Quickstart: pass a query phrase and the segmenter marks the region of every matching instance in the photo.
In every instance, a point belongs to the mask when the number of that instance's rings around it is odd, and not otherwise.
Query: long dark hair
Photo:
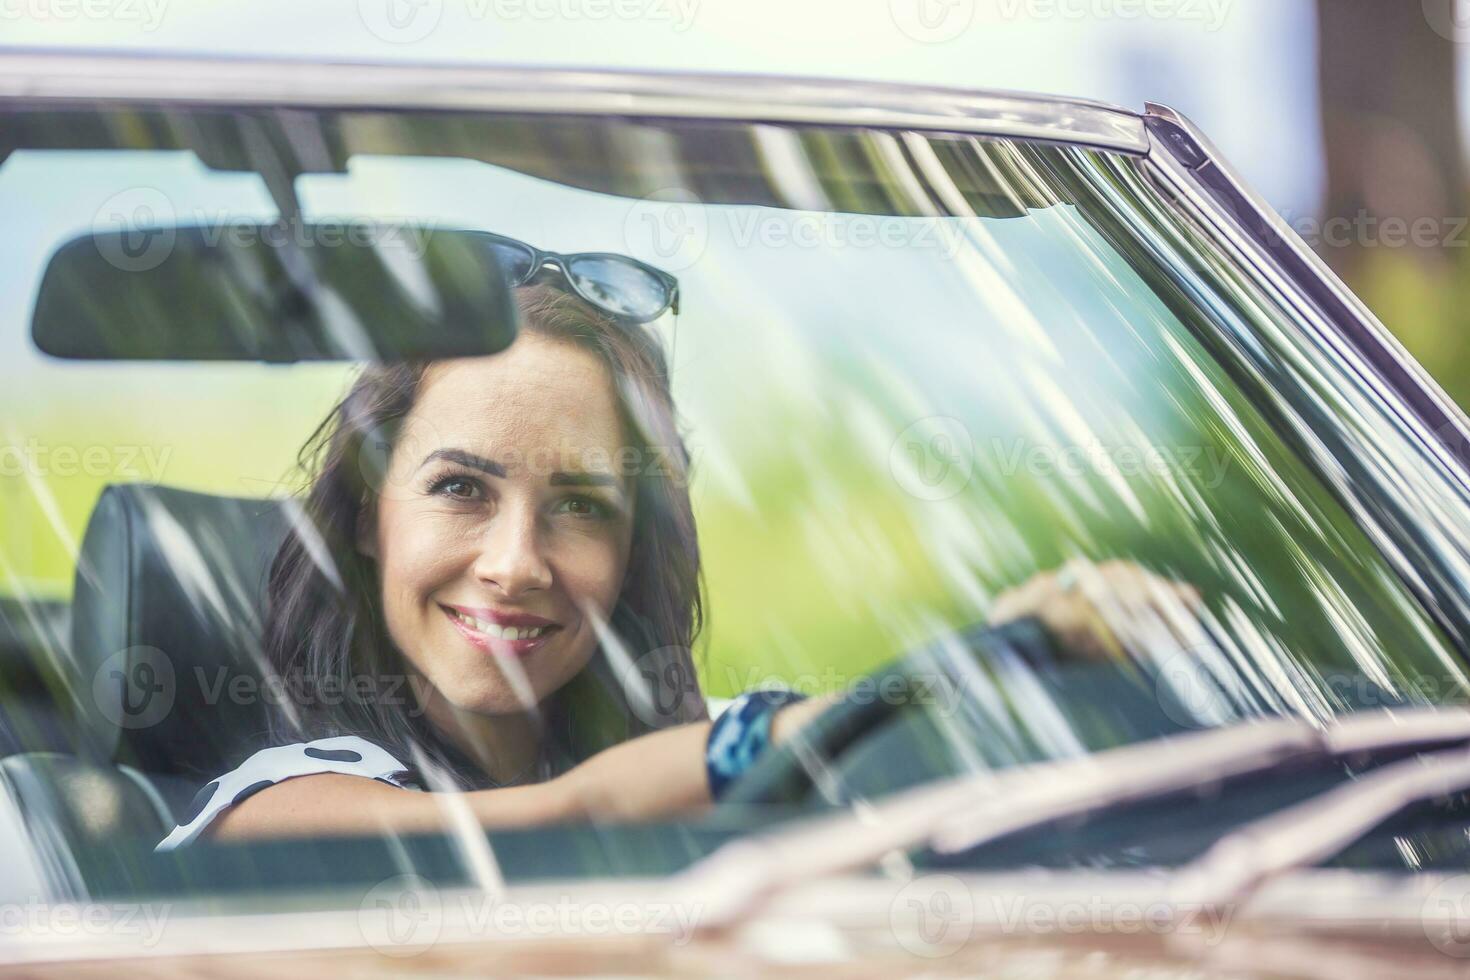
[[[416,710],[408,686],[375,682],[411,674],[383,623],[376,566],[355,549],[357,529],[417,396],[427,364],[367,365],[304,444],[297,461],[310,479],[289,533],[273,562],[268,584],[264,644],[269,665],[290,695],[273,715],[270,736],[276,743],[354,733],[382,746],[405,763],[433,767],[464,788],[494,784]],[[610,744],[655,729],[707,717],[695,676],[692,646],[703,625],[702,579],[696,530],[689,495],[690,460],[676,421],[666,358],[656,337],[648,329],[615,324],[574,296],[546,285],[517,289],[523,329],[572,342],[598,355],[615,382],[626,440],[638,463],[631,549],[622,591],[597,651],[584,669],[543,705],[543,775],[564,769]],[[361,698],[364,677],[374,696]]]

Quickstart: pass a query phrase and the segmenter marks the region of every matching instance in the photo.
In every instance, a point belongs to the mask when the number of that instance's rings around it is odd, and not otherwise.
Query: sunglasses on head
[[[633,323],[650,322],[669,310],[678,313],[678,282],[672,275],[625,255],[595,252],[563,254],[543,250],[512,238],[485,232],[476,232],[477,236],[494,252],[512,287],[528,284],[547,268],[556,270],[573,293],[612,318]]]

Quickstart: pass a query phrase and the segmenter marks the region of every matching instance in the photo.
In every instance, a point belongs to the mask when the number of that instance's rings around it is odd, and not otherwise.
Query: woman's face
[[[377,560],[386,625],[393,641],[439,696],[460,710],[490,715],[522,711],[559,689],[585,666],[597,646],[591,610],[608,619],[620,593],[629,556],[634,501],[632,481],[617,475],[623,434],[611,376],[595,354],[566,342],[524,332],[509,349],[495,356],[442,362],[428,369],[389,461],[387,478],[359,535],[359,548]]]

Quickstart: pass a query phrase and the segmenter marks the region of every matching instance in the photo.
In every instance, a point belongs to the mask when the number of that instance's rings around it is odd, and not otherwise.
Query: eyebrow
[[[451,449],[438,449],[429,453],[420,464],[419,469],[435,460],[443,460],[458,463],[502,479],[507,475],[503,465],[493,460],[463,450]]]
[[[497,461],[460,449],[447,448],[431,451],[420,464],[419,469],[436,459],[457,463],[480,471],[497,478],[505,478],[507,474],[505,467]],[[607,487],[621,491],[623,486],[617,476],[602,472],[580,471],[558,471],[550,474],[549,483],[553,486],[586,486]]]
[[[604,486],[616,489],[621,489],[621,484],[617,477],[610,474],[599,472],[559,472],[552,473],[549,480],[551,486]]]

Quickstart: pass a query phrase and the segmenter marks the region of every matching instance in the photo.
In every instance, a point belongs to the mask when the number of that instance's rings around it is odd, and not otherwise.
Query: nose
[[[481,582],[495,587],[504,599],[514,600],[529,592],[548,589],[552,581],[552,572],[546,556],[534,513],[518,508],[505,508],[495,515],[482,537],[480,549],[475,562],[474,573]]]

